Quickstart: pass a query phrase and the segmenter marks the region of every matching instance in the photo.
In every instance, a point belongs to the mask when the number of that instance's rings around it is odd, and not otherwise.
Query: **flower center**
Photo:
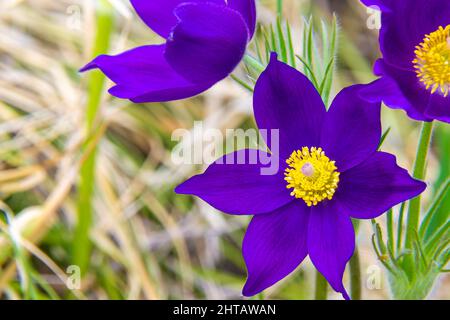
[[[441,26],[435,31],[425,36],[423,41],[415,50],[416,57],[413,61],[417,75],[421,82],[425,85],[427,90],[431,90],[432,93],[438,92],[442,93],[445,97],[449,94],[450,88],[450,25],[448,25],[444,28]]]
[[[313,148],[304,147],[300,150],[294,151],[286,161],[289,166],[285,171],[285,179],[287,183],[287,189],[293,189],[290,196],[301,199],[309,206],[313,206],[326,199],[331,200],[338,186],[340,173],[338,172],[334,161],[329,159],[321,148],[311,147]]]

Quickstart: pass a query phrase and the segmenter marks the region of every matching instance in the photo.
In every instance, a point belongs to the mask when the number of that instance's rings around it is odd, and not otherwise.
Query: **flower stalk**
[[[433,128],[433,122],[423,122],[419,140],[413,174],[414,178],[421,180],[425,178],[427,158],[430,146]],[[407,219],[405,242],[405,249],[413,251],[415,235],[419,229],[419,223],[421,203],[421,197],[420,195],[410,201]],[[413,276],[414,274],[413,270],[414,258],[412,254],[410,254],[405,257],[405,270],[409,276]]]
[[[355,247],[355,251],[352,258],[351,259],[349,264],[350,266],[350,280],[351,294],[351,298],[354,300],[361,300],[362,285],[361,284],[361,269],[360,264],[359,253],[357,247]]]

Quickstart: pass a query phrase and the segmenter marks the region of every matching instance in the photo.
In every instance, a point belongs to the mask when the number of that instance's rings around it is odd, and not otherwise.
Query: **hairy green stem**
[[[419,140],[413,174],[414,178],[422,181],[425,177],[427,157],[430,146],[433,128],[433,122],[423,122]],[[420,195],[410,201],[407,219],[405,242],[405,249],[412,251],[414,247],[415,235],[419,229],[419,225],[421,202],[421,197]],[[413,254],[408,254],[405,258],[405,271],[411,278],[414,274],[414,259]]]
[[[315,300],[326,300],[327,298],[328,285],[327,280],[323,277],[319,271],[316,271],[316,275],[315,284],[316,285],[315,290]]]
[[[350,272],[351,298],[354,300],[361,300],[362,285],[361,282],[361,272],[359,254],[357,247],[355,247],[355,250],[353,256],[350,261]]]

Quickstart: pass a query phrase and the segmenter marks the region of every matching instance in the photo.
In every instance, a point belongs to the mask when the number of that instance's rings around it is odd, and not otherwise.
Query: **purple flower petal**
[[[375,73],[383,77],[367,85],[361,90],[360,95],[369,101],[383,101],[388,107],[396,109],[404,109],[411,118],[422,121],[431,121],[433,119],[425,115],[425,110],[428,106],[431,93],[420,82],[415,72],[402,70],[386,64],[384,60],[378,60],[375,66]]]
[[[397,165],[395,157],[390,154],[382,152],[376,152],[364,162],[342,174],[337,192],[335,196],[337,201],[347,209],[347,213],[354,218],[365,219],[369,219],[374,218],[382,214],[394,206],[409,199],[416,197],[425,190],[426,184],[411,177],[406,170]]]
[[[236,10],[241,13],[241,14],[246,22],[247,26],[249,30],[249,39],[252,37],[255,31],[256,23],[256,7],[255,0],[228,0],[228,7],[229,7]]]
[[[290,194],[286,187],[283,172],[279,170],[277,174],[273,175],[263,175],[261,169],[267,167],[265,159],[269,159],[269,154],[256,150],[246,149],[224,156],[213,164],[209,166],[205,173],[195,176],[178,186],[174,191],[180,194],[191,194],[199,197],[215,208],[226,213],[239,215],[268,213],[285,205],[295,199]]]
[[[450,124],[450,96],[445,97],[437,93],[431,95],[427,109],[425,111],[425,117],[442,121]]]
[[[367,6],[375,6],[379,8],[383,11],[387,11],[389,10],[390,2],[393,0],[361,0],[362,3]]]
[[[165,45],[156,45],[152,46],[145,46],[136,48],[115,56],[100,55],[80,71],[85,71],[97,68],[101,69],[110,79],[116,83],[116,86],[110,89],[110,93],[115,96],[120,98],[129,99],[136,103],[174,100],[186,98],[200,93],[210,87],[211,83],[201,84],[196,84],[188,81],[176,73],[164,58]]]
[[[404,96],[401,91],[397,83],[391,78],[386,76],[376,80],[371,83],[364,85],[364,88],[360,92],[361,97],[366,100],[370,102],[383,102],[391,108],[396,109],[403,109],[406,105],[405,109],[409,110],[409,115],[413,118],[420,118],[423,116],[413,108],[408,100]]]
[[[243,241],[243,249],[242,249],[248,272],[248,278],[243,290],[243,295],[248,296],[253,296],[279,281],[296,269],[307,255],[307,232],[309,215],[310,209],[299,202],[295,202],[268,214],[255,216],[252,220],[249,226]]]
[[[310,147],[318,147],[323,120],[326,112],[325,107],[318,92],[309,80],[297,70],[277,60],[277,55],[273,52],[267,69],[261,75],[256,83],[254,95],[254,114],[259,129],[279,129],[279,138],[280,159],[287,159],[292,152],[305,146]],[[271,141],[267,141],[270,148],[274,150]]]
[[[444,27],[450,23],[450,1],[434,0],[396,1],[393,0],[389,1],[377,1],[382,9],[388,6],[388,11],[384,11],[382,15],[382,27],[380,31],[380,46],[383,57],[388,63],[399,68],[413,71],[413,61],[415,57],[415,47],[423,41],[426,35],[437,30],[440,25]],[[369,0],[365,2],[371,3]]]
[[[168,37],[172,29],[177,24],[177,20],[173,12],[176,7],[182,3],[189,2],[201,3],[204,2],[210,2],[225,5],[224,0],[150,0],[131,0],[131,3],[142,20],[154,31],[164,38]]]
[[[308,232],[308,250],[311,260],[316,268],[327,280],[335,291],[342,293],[345,299],[349,298],[342,281],[346,265],[353,254],[355,246],[355,236],[353,226],[350,217],[345,214],[336,201],[330,200],[312,208],[310,216]]]
[[[195,4],[191,3],[185,3],[175,8],[175,13],[180,21],[176,26],[167,41],[165,56],[170,65],[181,75],[190,81],[195,83],[216,82],[228,76],[238,64],[244,55],[248,39],[248,31],[242,16],[236,10],[210,3]]]
[[[224,0],[160,1],[136,1],[132,2],[139,13],[148,24],[164,35],[170,30],[170,35],[165,45],[145,46],[131,50],[116,56],[101,55],[80,70],[85,71],[98,68],[117,84],[109,92],[116,97],[129,99],[136,103],[168,101],[192,97],[208,89],[218,81],[229,75],[242,58],[246,48],[248,37],[248,30],[241,14],[235,10],[226,7]],[[176,19],[176,27],[172,20]]]
[[[339,172],[342,172],[360,163],[364,160],[377,149],[381,136],[380,103],[370,103],[359,97],[359,92],[362,86],[357,85],[346,88],[339,93],[333,102],[330,109],[327,114],[322,129],[322,133],[320,146],[322,147],[329,158],[335,161]]]

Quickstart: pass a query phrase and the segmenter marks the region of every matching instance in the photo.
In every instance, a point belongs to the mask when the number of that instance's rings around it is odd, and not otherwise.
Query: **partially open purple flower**
[[[244,159],[255,159],[259,155],[268,156],[264,152],[250,149],[238,151],[219,160],[208,168],[205,173],[193,177],[176,188],[176,193],[196,195],[217,209],[227,213],[239,215],[248,214],[254,215],[246,233],[243,244],[243,254],[248,271],[248,278],[243,291],[244,296],[255,295],[288,275],[309,255],[314,265],[325,277],[334,289],[348,298],[342,280],[345,267],[354,252],[355,236],[351,218],[368,219],[377,217],[395,205],[420,194],[426,187],[425,183],[412,179],[407,171],[397,166],[394,155],[376,151],[381,137],[380,104],[364,102],[359,96],[360,86],[353,86],[343,90],[336,98],[327,112],[319,94],[309,80],[298,71],[277,60],[276,54],[272,54],[270,63],[257,82],[254,94],[254,113],[259,129],[279,129],[279,153],[270,155],[279,158],[280,168],[275,175],[263,175],[261,170],[265,165],[261,162],[242,164]],[[229,164],[232,158],[239,159],[238,164]],[[274,145],[275,141],[267,141],[268,145]]]
[[[248,42],[254,34],[256,19],[255,0],[181,0],[131,0],[132,4],[144,22],[153,30],[167,40],[164,44],[139,47],[115,56],[101,55],[80,70],[85,71],[99,67],[116,85],[108,92],[116,97],[128,99],[136,103],[168,101],[186,98],[199,94],[229,75],[242,59]]]
[[[382,27],[380,31],[380,45],[383,58],[377,61],[373,71],[381,78],[370,84],[362,92],[364,97],[370,101],[382,101],[391,108],[400,108],[405,110],[411,118],[424,121],[438,120],[450,123],[450,0],[361,0],[366,6],[378,6],[382,12]]]

